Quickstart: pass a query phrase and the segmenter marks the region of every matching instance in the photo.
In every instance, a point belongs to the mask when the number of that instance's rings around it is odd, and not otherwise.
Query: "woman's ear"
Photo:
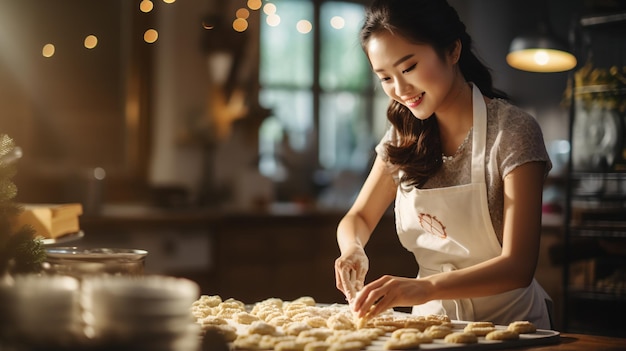
[[[450,58],[452,64],[455,64],[459,62],[462,46],[462,44],[459,38],[452,44],[451,49],[449,55],[449,60]]]

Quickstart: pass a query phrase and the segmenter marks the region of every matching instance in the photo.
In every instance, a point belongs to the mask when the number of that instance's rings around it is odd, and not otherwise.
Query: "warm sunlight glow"
[[[343,17],[339,16],[333,16],[330,21],[330,25],[334,28],[336,29],[340,29],[344,28],[345,25],[345,21]]]
[[[258,10],[260,9],[262,5],[262,1],[260,0],[248,0],[247,3],[248,8],[249,8],[252,10]]]
[[[271,3],[268,3],[263,6],[263,11],[266,15],[270,16],[275,14],[276,12],[276,7],[275,5]]]
[[[96,36],[94,35],[89,35],[85,38],[84,43],[84,47],[88,49],[92,49],[96,47],[98,43],[98,40]]]
[[[241,8],[236,11],[236,18],[247,19],[249,18],[250,13],[248,9],[244,8]]]
[[[54,45],[49,43],[44,45],[42,50],[42,54],[43,56],[48,58],[53,56],[55,52],[55,47]]]
[[[301,20],[296,23],[296,28],[300,33],[304,34],[309,33],[312,29],[312,23],[306,20]]]
[[[242,18],[238,18],[233,21],[233,29],[238,32],[242,32],[246,30],[248,27],[248,21]]]
[[[280,18],[279,16],[274,14],[275,15],[268,15],[266,19],[266,23],[270,26],[275,27],[279,25],[280,23]]]
[[[148,0],[142,0],[139,6],[141,11],[145,13],[146,13],[150,12],[153,8],[154,5],[153,5],[152,1]]]
[[[158,32],[154,29],[149,29],[145,31],[144,36],[144,41],[147,43],[153,43],[157,41],[158,37]]]

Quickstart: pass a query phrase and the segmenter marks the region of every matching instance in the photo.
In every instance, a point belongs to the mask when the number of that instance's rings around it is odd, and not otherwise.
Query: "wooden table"
[[[609,337],[583,334],[578,334],[562,333],[560,336],[560,342],[557,344],[541,346],[521,348],[516,348],[515,350],[541,351],[545,350],[578,351],[595,351],[599,350],[606,351],[621,351],[626,350],[626,338]]]

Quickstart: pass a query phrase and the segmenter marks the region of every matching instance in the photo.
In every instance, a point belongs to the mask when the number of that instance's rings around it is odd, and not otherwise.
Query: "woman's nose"
[[[412,88],[411,84],[409,83],[403,79],[396,79],[395,85],[395,89],[396,95],[401,96],[406,95],[406,93],[410,91]]]

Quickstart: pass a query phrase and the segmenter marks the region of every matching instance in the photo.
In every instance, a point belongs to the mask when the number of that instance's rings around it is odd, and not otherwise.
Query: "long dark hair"
[[[506,98],[505,94],[493,88],[491,72],[472,51],[472,40],[455,9],[448,4],[446,0],[374,0],[367,10],[364,24],[360,33],[361,45],[365,52],[367,44],[372,35],[382,31],[388,31],[415,43],[431,45],[442,60],[459,38],[462,47],[458,63],[460,69],[466,81],[475,83],[483,94],[491,98]],[[406,106],[392,100],[387,111],[388,119],[399,134],[399,142],[396,146],[387,142],[386,149],[390,163],[405,172],[402,181],[420,188],[442,165],[442,149],[437,121],[433,116],[423,120],[416,118]]]

